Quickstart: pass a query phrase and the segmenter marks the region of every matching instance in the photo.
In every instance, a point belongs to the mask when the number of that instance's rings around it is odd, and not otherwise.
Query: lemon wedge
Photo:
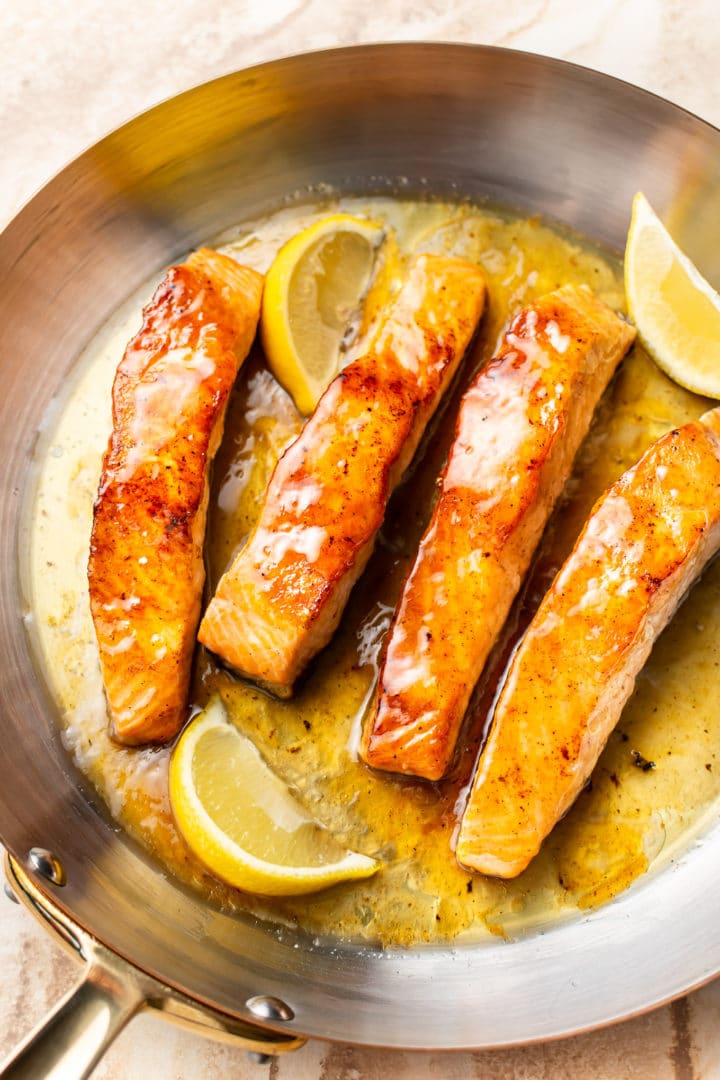
[[[179,829],[193,852],[217,876],[237,888],[263,895],[294,895],[316,891],[346,880],[369,877],[379,869],[378,861],[345,849],[299,805],[282,781],[271,771],[252,742],[234,727],[219,696],[213,697],[205,710],[190,721],[172,752],[169,774],[170,801]]]
[[[261,317],[261,336],[268,364],[274,375],[290,394],[301,414],[311,414],[323,392],[341,368],[344,349],[357,328],[363,299],[371,283],[376,254],[385,234],[384,228],[376,223],[344,214],[336,214],[317,221],[289,240],[278,253],[266,276]]]
[[[641,192],[633,200],[632,217],[625,250],[625,285],[629,311],[641,340],[661,369],[678,384],[696,393],[720,399],[720,297],[676,244]]]

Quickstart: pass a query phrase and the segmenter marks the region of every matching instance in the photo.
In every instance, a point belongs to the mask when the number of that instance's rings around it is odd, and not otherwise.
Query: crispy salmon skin
[[[448,770],[470,696],[517,593],[554,504],[564,486],[600,396],[636,332],[586,288],[566,286],[526,307],[511,323],[497,356],[480,372],[462,399],[455,437],[441,483],[440,496],[401,595],[388,636],[380,677],[377,703],[364,728],[361,755],[372,767],[437,780]]]
[[[240,673],[263,684],[282,697],[291,695],[294,682],[310,658],[328,642],[338,623],[349,594],[369,558],[390,495],[411,460],[425,428],[447,388],[478,325],[486,295],[482,271],[464,260],[424,254],[412,261],[405,284],[387,310],[370,352],[347,366],[328,387],[302,432],[278,463],[267,490],[257,526],[222,579],[201,623],[199,639]]]
[[[465,868],[507,878],[520,874],[539,850],[541,843],[584,786],[658,636],[668,622],[693,581],[720,545],[720,410],[716,410],[662,437],[596,504],[582,534],[537,611],[509,669],[463,817],[457,849],[458,860]]]
[[[105,456],[94,514],[88,571],[91,608],[113,735],[127,744],[163,741],[173,736],[184,721],[194,645],[204,581],[203,548],[208,497],[208,470],[221,438],[227,401],[236,375],[252,344],[258,322],[263,276],[210,249],[199,249],[184,263],[169,270],[144,312],[142,329],[128,345],[115,377],[112,396],[113,428]]]

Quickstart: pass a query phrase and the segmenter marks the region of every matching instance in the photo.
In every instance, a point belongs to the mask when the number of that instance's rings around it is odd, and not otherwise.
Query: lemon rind
[[[169,785],[171,806],[181,833],[193,852],[208,869],[232,886],[263,895],[301,895],[345,881],[362,879],[373,875],[381,866],[373,857],[350,851],[339,861],[314,867],[287,867],[265,861],[240,846],[217,825],[197,799],[188,799],[185,793],[193,791],[192,766],[195,747],[205,732],[222,723],[230,723],[220,699],[215,698],[201,716],[193,720],[176,745],[170,767]]]
[[[659,305],[651,299],[639,304],[638,290],[634,289],[637,241],[643,229],[649,228],[660,234],[690,282],[716,308],[720,323],[720,295],[704,277],[692,261],[677,244],[642,192],[638,192],[634,198],[627,244],[624,270],[625,286],[629,313],[638,330],[638,337],[663,372],[684,389],[694,393],[720,399],[720,366],[716,372],[704,369],[700,371],[678,359],[680,350],[672,348],[676,335],[672,333],[665,334],[665,343],[660,342],[654,334],[648,330],[644,316]]]
[[[302,416],[312,413],[325,387],[323,381],[310,378],[297,360],[285,300],[292,275],[298,263],[310,246],[343,226],[353,226],[352,230],[368,237],[377,249],[386,234],[386,228],[380,223],[348,214],[341,213],[328,216],[308,226],[285,243],[279,251],[266,275],[260,324],[260,336],[269,365],[275,376],[293,399]],[[288,370],[292,370],[300,376],[297,380],[288,376]],[[290,363],[285,362],[286,357],[291,357]]]

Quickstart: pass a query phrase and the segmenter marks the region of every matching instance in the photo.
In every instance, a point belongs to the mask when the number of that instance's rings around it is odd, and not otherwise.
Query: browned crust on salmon
[[[450,382],[479,322],[486,290],[480,269],[462,260],[424,254],[411,265],[405,285],[388,310],[370,352],[346,367],[329,386],[302,432],[279,461],[271,479],[256,528],[218,586],[201,624],[199,639],[241,673],[287,697],[308,660],[328,642],[339,621],[351,589],[368,560],[391,493],[412,458],[427,423]]]
[[[223,255],[201,248],[183,264],[170,269],[143,313],[143,327],[128,345],[115,377],[113,389],[113,428],[104,460],[94,515],[88,572],[91,606],[112,730],[118,740],[131,744],[167,740],[177,732],[185,718],[192,657],[204,582],[203,549],[208,493],[208,470],[222,434],[227,399],[238,371],[253,341],[259,316],[263,277]]]
[[[545,296],[522,311],[510,325],[497,356],[481,371],[462,399],[454,441],[442,479],[440,497],[405,584],[390,629],[380,675],[377,702],[365,725],[360,755],[373,767],[437,780],[448,770],[469,699],[526,573],[548,517],[566,481],[601,394],[635,336],[634,330],[584,287],[565,287]]]
[[[457,857],[466,868],[508,878],[518,875],[537,853],[544,838],[573,802],[588,779],[658,635],[672,617],[690,585],[720,546],[720,409],[665,435],[598,500],[578,541],[539,608],[510,667],[496,710],[489,739],[482,753],[459,834]]]

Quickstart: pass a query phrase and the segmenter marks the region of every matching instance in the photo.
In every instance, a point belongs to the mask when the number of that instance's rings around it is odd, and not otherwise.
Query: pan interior
[[[719,278],[717,227],[718,133],[662,101],[594,74],[538,58],[477,48],[398,46],[301,57],[209,84],[138,119],[75,162],[32,202],[1,238],[0,257],[7,286],[0,304],[11,349],[1,356],[6,389],[1,432],[4,468],[2,614],[6,653],[2,684],[4,789],[0,797],[2,837],[21,860],[35,843],[53,849],[66,865],[68,884],[58,897],[89,929],[140,965],[201,999],[238,1013],[253,993],[277,993],[293,1005],[297,1030],[326,1037],[401,1046],[446,1047],[499,1045],[579,1030],[648,1006],[713,974],[720,966],[719,950],[708,944],[714,869],[708,848],[718,844],[710,809],[702,848],[688,844],[672,854],[674,867],[647,879],[607,907],[514,942],[492,939],[479,945],[402,951],[303,939],[290,928],[269,935],[261,925],[229,916],[166,877],[113,822],[74,771],[58,734],[57,709],[30,654],[17,607],[32,620],[26,581],[18,580],[28,533],[18,527],[20,494],[29,491],[29,462],[52,401],[95,332],[149,274],[234,221],[247,220],[304,186],[327,182],[340,191],[376,193],[385,186],[446,197],[455,190],[476,201],[494,200],[562,222],[604,244],[621,247],[633,190],[643,188],[711,280]],[[647,927],[669,909],[680,914],[661,956]],[[572,985],[571,1006],[555,992]]]
[[[110,740],[85,574],[93,507],[108,430],[112,378],[119,358],[140,322],[140,310],[153,285],[122,307],[89,346],[67,386],[59,420],[37,447],[38,491],[29,493],[31,609],[44,669],[63,716],[65,745],[119,821],[173,874],[224,910],[251,913],[271,924],[298,926],[310,937],[350,940],[383,947],[518,937],[609,901],[686,838],[720,793],[720,770],[712,770],[715,748],[711,660],[720,651],[719,585],[711,571],[659,645],[588,787],[527,872],[510,883],[468,874],[458,867],[451,850],[482,733],[486,729],[507,659],[597,497],[658,435],[703,413],[708,403],[672,384],[637,346],[606,397],[500,645],[483,680],[461,742],[462,752],[448,779],[436,785],[370,773],[357,758],[360,729],[375,688],[380,651],[400,590],[429,517],[438,475],[453,436],[460,395],[496,349],[511,314],[561,284],[586,284],[615,309],[624,304],[620,266],[607,254],[534,220],[467,203],[327,196],[319,203],[301,203],[231,230],[213,244],[264,273],[287,238],[330,213],[361,215],[392,230],[386,257],[388,267],[419,250],[458,254],[484,266],[491,298],[482,329],[451,396],[406,483],[396,492],[370,563],[334,638],[289,703],[283,703],[234,678],[207,652],[199,651],[191,696],[193,712],[219,692],[233,720],[308,808],[348,846],[380,859],[384,869],[375,877],[318,895],[271,902],[222,886],[184,846],[169,810],[167,775],[170,747],[123,749]],[[299,432],[302,420],[268,370],[259,347],[243,368],[232,400],[212,489],[207,541],[209,593],[258,518],[264,489],[280,452]],[[650,774],[635,767],[637,748],[661,765]]]

